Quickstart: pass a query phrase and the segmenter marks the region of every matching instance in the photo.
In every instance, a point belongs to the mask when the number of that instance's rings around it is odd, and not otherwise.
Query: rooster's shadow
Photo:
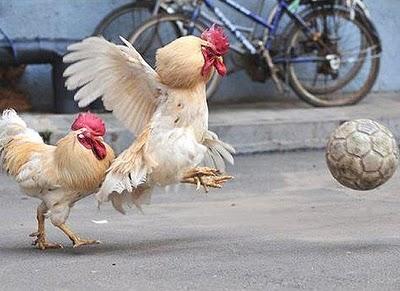
[[[217,241],[216,237],[210,236],[187,236],[172,238],[147,240],[121,241],[116,242],[108,241],[102,241],[102,243],[97,245],[83,246],[79,248],[73,248],[71,244],[64,244],[64,249],[48,249],[43,251],[38,249],[34,246],[26,245],[4,246],[0,247],[0,252],[2,256],[11,255],[22,255],[44,257],[77,256],[88,256],[106,254],[126,254],[139,257],[142,256],[156,256],[165,253],[177,252],[176,253],[191,251],[195,249],[206,250],[210,248],[210,243]]]

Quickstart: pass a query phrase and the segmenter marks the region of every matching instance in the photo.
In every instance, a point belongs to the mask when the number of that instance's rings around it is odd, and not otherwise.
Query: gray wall
[[[37,37],[78,39],[90,35],[99,21],[111,10],[125,3],[131,2],[127,0],[0,0],[0,27],[12,38],[33,38]],[[380,77],[375,87],[376,91],[393,91],[400,90],[400,75],[397,70],[400,63],[398,56],[400,45],[399,31],[400,27],[400,5],[399,0],[382,0],[378,1],[366,0],[383,40],[384,54]],[[26,73],[21,81],[20,86],[27,91],[34,104],[34,109],[44,111],[51,111],[53,97],[50,76],[51,67],[47,65],[33,65],[28,67]],[[273,87],[270,83],[264,84],[257,84],[249,81],[245,74],[236,74],[224,82],[218,96],[218,100],[242,101],[251,99],[262,100],[267,97],[272,98],[276,95]],[[259,0],[238,1],[253,10]],[[275,1],[267,0],[270,4]]]

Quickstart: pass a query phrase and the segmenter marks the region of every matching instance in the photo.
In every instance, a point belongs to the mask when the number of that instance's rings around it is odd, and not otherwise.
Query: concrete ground
[[[35,208],[39,201],[24,197],[7,177],[0,175],[0,289],[5,290],[177,290],[241,290],[245,289],[280,290],[306,289],[329,290],[335,289],[376,290],[398,290],[400,286],[399,266],[400,252],[400,199],[398,191],[400,184],[398,174],[378,190],[363,193],[347,190],[333,181],[326,169],[323,152],[317,151],[245,156],[238,156],[236,165],[229,171],[237,177],[221,191],[212,191],[208,196],[186,187],[156,194],[152,205],[145,207],[145,216],[132,209],[126,217],[117,213],[107,204],[99,212],[92,197],[78,203],[72,212],[68,223],[84,237],[100,239],[104,244],[76,249],[72,249],[68,240],[60,232],[49,225],[49,239],[65,244],[64,250],[38,251],[31,246],[28,234],[35,229]],[[91,221],[108,220],[103,225]]]

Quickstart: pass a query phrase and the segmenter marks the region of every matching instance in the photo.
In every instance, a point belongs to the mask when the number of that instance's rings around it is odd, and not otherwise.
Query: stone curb
[[[303,107],[284,109],[266,104],[236,105],[220,107],[210,110],[210,128],[218,134],[222,140],[232,144],[236,148],[238,153],[252,153],[261,152],[321,149],[325,147],[328,136],[340,124],[348,120],[360,118],[370,118],[381,122],[389,128],[399,140],[400,136],[400,104],[396,94],[382,94],[370,96],[365,102],[355,106],[332,108],[307,108],[301,103],[294,103],[292,107]],[[54,143],[67,132],[75,115],[71,114],[56,115],[52,114],[22,114],[23,117],[31,127],[41,132],[46,131],[50,132],[50,143]],[[107,124],[107,132],[106,139],[117,152],[122,151],[132,143],[133,135],[128,131],[110,114],[100,114]]]

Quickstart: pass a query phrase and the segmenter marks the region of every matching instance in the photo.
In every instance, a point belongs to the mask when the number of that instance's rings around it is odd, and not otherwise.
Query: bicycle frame
[[[259,15],[252,12],[248,9],[237,3],[233,0],[218,0],[227,5],[253,21],[269,30],[268,38],[264,45],[265,50],[270,50],[272,46],[272,42],[277,32],[282,17],[285,13],[299,25],[301,26],[305,34],[308,36],[312,34],[310,29],[299,14],[290,10],[289,5],[286,0],[277,0],[278,4],[276,13],[270,23]],[[257,54],[257,48],[253,45],[249,39],[245,37],[238,27],[231,22],[219,8],[214,5],[213,0],[200,0],[198,4],[204,3],[208,9],[212,11],[216,16],[235,36],[251,54]],[[321,61],[321,58],[309,57],[304,57],[300,58],[285,58],[273,59],[273,63],[297,63]],[[201,10],[201,5],[197,5],[194,10],[192,16],[192,21],[194,22],[199,18]],[[193,30],[188,32],[192,35]]]

